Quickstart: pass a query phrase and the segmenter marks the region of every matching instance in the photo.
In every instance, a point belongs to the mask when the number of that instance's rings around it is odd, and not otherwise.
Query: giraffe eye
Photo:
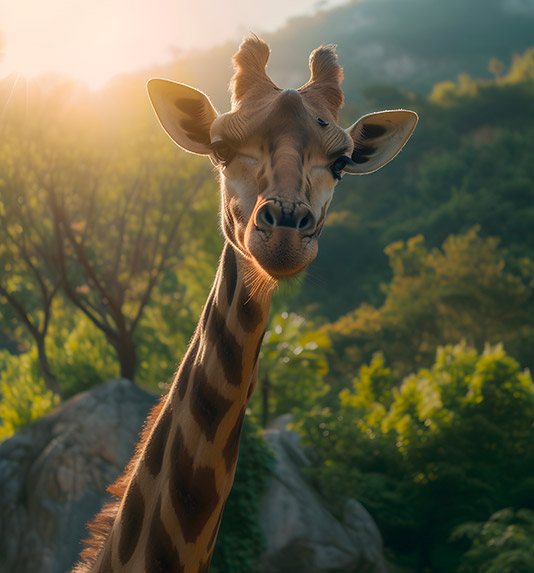
[[[219,141],[212,143],[212,153],[217,162],[225,165],[229,163],[234,156],[235,152],[230,146],[223,141]]]
[[[341,173],[350,160],[350,158],[346,156],[341,156],[337,158],[330,168],[333,176],[336,179],[341,179]]]

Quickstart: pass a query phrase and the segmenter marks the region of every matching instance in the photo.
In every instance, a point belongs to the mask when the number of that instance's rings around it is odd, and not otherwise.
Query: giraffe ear
[[[347,131],[354,141],[354,148],[350,162],[344,167],[344,172],[352,174],[364,174],[371,173],[381,168],[397,155],[411,136],[418,122],[418,116],[415,112],[407,110],[392,110],[369,114],[361,118],[351,127]]]
[[[151,79],[147,85],[148,94],[155,112],[163,128],[176,144],[185,150],[195,154],[206,155],[211,154],[210,141],[210,129],[211,125],[218,115],[208,97],[200,91],[186,85],[164,79]]]

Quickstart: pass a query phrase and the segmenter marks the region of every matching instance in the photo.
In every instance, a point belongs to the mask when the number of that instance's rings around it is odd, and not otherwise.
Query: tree
[[[133,380],[137,366],[135,332],[159,280],[172,267],[176,267],[184,255],[181,246],[184,241],[195,243],[196,214],[202,210],[207,190],[215,196],[207,167],[189,158],[180,158],[167,141],[142,124],[119,134],[110,134],[98,120],[89,126],[82,109],[66,110],[60,107],[61,113],[51,114],[46,125],[14,115],[4,130],[3,147],[11,153],[7,163],[10,171],[3,181],[2,194],[5,203],[10,205],[9,217],[16,213],[15,225],[19,236],[11,232],[11,258],[24,261],[42,288],[46,320],[36,335],[44,339],[52,297],[60,286],[65,296],[99,328],[116,351],[122,376]],[[5,288],[4,296],[13,306],[18,300]],[[54,93],[47,98],[57,106],[58,94]]]
[[[40,213],[40,205],[44,200],[43,191],[39,187],[34,174],[19,167],[29,145],[16,140],[8,124],[3,123],[0,132],[0,164],[2,168],[2,175],[0,179],[0,271],[0,304],[5,315],[7,305],[33,338],[37,348],[40,370],[46,385],[55,394],[60,395],[60,387],[57,378],[51,369],[45,343],[50,321],[53,301],[57,294],[62,282],[61,277],[54,273],[53,232],[51,221]]]
[[[331,336],[338,359],[334,364],[338,373],[346,373],[368,360],[380,348],[391,365],[403,375],[417,368],[430,364],[438,346],[463,340],[481,350],[486,342],[496,343],[502,341],[507,351],[529,367],[533,365],[534,328],[530,319],[534,303],[532,286],[526,271],[524,277],[509,270],[506,265],[506,251],[500,248],[498,239],[480,237],[478,227],[463,235],[449,237],[443,244],[442,249],[427,249],[422,236],[417,236],[405,242],[392,243],[386,250],[393,273],[392,282],[383,287],[385,298],[383,305],[378,308],[365,304],[324,329]],[[521,263],[525,271],[531,267],[532,261],[525,259]]]
[[[460,525],[453,533],[453,539],[468,538],[471,542],[471,546],[462,559],[462,564],[459,569],[460,573],[528,573],[534,570],[534,512],[528,509],[520,509],[516,511],[510,507],[494,513],[485,523],[475,522],[470,522]]]
[[[192,214],[192,197],[202,195],[205,173],[188,170],[184,165],[180,171],[181,190],[167,153],[160,149],[150,151],[155,155],[140,160],[140,149],[126,149],[126,158],[119,159],[126,164],[112,166],[97,175],[79,174],[78,183],[84,182],[85,191],[80,193],[80,186],[71,183],[68,187],[53,179],[45,184],[55,229],[57,256],[64,290],[68,298],[102,330],[116,351],[121,369],[121,376],[133,380],[137,364],[134,333],[159,279],[173,265],[177,265],[181,255],[181,242],[191,230]],[[66,192],[77,187],[79,193]]]
[[[456,537],[450,542],[451,533],[462,523],[486,520],[501,507],[530,507],[534,498],[534,482],[531,475],[534,459],[534,448],[531,437],[534,414],[534,384],[529,371],[521,371],[518,363],[504,352],[502,346],[487,346],[481,354],[464,344],[439,348],[433,365],[404,377],[402,381],[386,366],[383,355],[376,355],[368,366],[361,367],[352,387],[342,392],[337,405],[300,412],[297,422],[304,440],[320,454],[315,474],[324,490],[342,507],[344,497],[356,497],[368,508],[381,529],[387,546],[395,552],[397,563],[407,565],[410,571],[452,572],[458,569],[465,546]]]

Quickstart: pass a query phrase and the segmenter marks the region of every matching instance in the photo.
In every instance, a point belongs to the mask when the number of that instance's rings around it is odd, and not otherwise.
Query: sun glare
[[[172,41],[177,35],[176,24],[177,20],[176,3],[171,0],[155,0],[151,3],[140,0],[96,0],[92,2],[82,2],[74,0],[16,0],[0,13],[0,25],[3,29],[5,41],[4,59],[0,64],[3,72],[17,72],[29,77],[51,73],[73,77],[84,81],[93,89],[99,89],[114,75],[135,70],[170,58]]]
[[[83,2],[79,0],[10,0],[0,3],[0,29],[5,45],[0,47],[5,53],[0,55],[0,77],[15,71],[29,78],[49,73],[68,76],[84,81],[93,89],[98,89],[116,74],[127,73],[170,61],[176,51],[186,53],[192,49],[205,48],[230,40],[237,40],[253,31],[260,34],[280,27],[288,17],[300,14],[309,14],[326,5],[330,6],[342,3],[347,0],[294,0],[290,3],[285,0],[225,0],[224,8],[214,0],[96,0]]]

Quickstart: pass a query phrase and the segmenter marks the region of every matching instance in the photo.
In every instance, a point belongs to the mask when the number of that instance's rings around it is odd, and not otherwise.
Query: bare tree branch
[[[35,326],[31,317],[24,308],[14,296],[10,293],[0,284],[0,294],[7,299],[9,303],[17,313],[30,331],[32,336],[36,337],[40,334],[36,326]]]

